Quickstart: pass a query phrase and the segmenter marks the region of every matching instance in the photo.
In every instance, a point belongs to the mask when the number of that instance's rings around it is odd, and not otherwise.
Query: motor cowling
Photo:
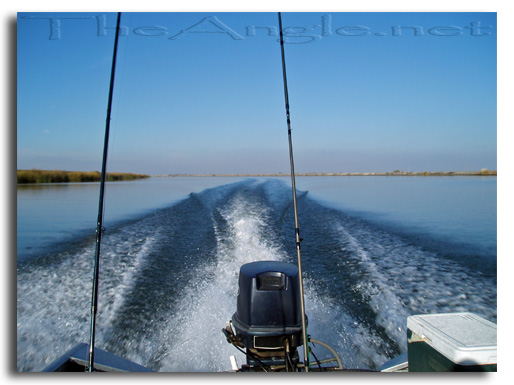
[[[297,347],[302,345],[302,325],[299,276],[297,267],[292,264],[274,261],[260,261],[246,264],[240,267],[239,284],[239,290],[237,298],[237,309],[232,318],[235,336],[240,344],[263,358],[264,357],[276,357],[271,360],[276,361],[281,355],[268,351],[288,349],[295,352]]]

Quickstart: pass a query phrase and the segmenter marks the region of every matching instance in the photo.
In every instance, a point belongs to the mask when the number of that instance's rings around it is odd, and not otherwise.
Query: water
[[[99,199],[99,183],[65,183],[57,184],[18,185],[17,198],[17,261],[39,255],[48,247],[53,251],[59,243],[65,248],[80,235],[90,234],[96,227]],[[153,178],[127,182],[117,182],[107,183],[105,195],[104,226],[108,227],[112,223],[142,215],[158,208],[166,207],[193,192],[198,192],[206,188],[230,182],[232,178]]]
[[[298,196],[309,331],[313,338],[330,343],[341,355],[344,366],[350,368],[377,368],[388,359],[406,350],[406,317],[411,314],[442,312],[472,311],[496,323],[496,178],[416,178],[340,177],[336,178],[297,178]],[[259,260],[296,261],[290,185],[287,178],[259,179],[225,178],[153,178],[145,181],[109,185],[106,219],[107,232],[103,238],[97,335],[97,346],[159,371],[221,371],[230,369],[229,356],[234,354],[242,364],[245,359],[225,339],[220,330],[235,312],[238,270],[242,264]],[[77,343],[88,341],[92,263],[94,251],[95,195],[99,185],[47,186],[18,191],[18,230],[17,365],[19,371],[38,371]]]

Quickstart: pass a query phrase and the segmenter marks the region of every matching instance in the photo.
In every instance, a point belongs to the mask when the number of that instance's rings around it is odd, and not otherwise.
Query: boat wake
[[[144,217],[120,224],[106,233],[103,238],[100,283],[99,311],[97,321],[97,346],[156,370],[175,372],[206,372],[230,370],[229,355],[235,355],[241,365],[246,359],[227,342],[221,330],[236,310],[237,283],[240,265],[254,261],[270,260],[296,263],[293,214],[289,187],[279,180],[248,180],[206,190]],[[345,368],[375,369],[388,359],[406,350],[406,316],[413,314],[440,312],[471,311],[491,320],[496,321],[496,284],[493,278],[482,277],[477,271],[409,241],[406,237],[310,199],[307,193],[299,193],[298,198],[305,279],[306,310],[309,318],[308,333],[315,339],[327,342],[339,352]],[[38,371],[79,342],[88,342],[92,262],[94,251],[94,239],[89,238],[73,244],[68,251],[46,255],[18,266],[17,329],[18,371]],[[323,358],[323,351],[314,350],[319,359]]]

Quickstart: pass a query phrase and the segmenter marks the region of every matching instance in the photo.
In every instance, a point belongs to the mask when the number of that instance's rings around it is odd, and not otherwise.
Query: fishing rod
[[[90,341],[89,350],[89,361],[87,371],[94,372],[94,350],[95,336],[96,318],[98,303],[98,287],[99,277],[100,255],[102,232],[104,231],[103,224],[104,194],[105,190],[106,171],[109,136],[112,104],[116,63],[120,27],[121,12],[118,12],[115,36],[113,58],[112,63],[107,112],[106,124],[104,142],[102,166],[100,186],[100,193],[96,234],[96,244],[94,264],[92,292],[91,309]]]
[[[293,197],[293,202],[295,226],[296,247],[298,264],[299,284],[301,313],[303,345],[304,351],[304,359],[305,371],[308,372],[310,364],[309,365],[307,326],[306,322],[303,280],[301,258],[301,249],[300,244],[301,240],[300,236],[299,227],[297,201],[295,179],[293,152],[289,104],[286,69],[284,46],[284,42],[282,26],[281,12],[278,12],[282,65],[286,114],[288,132],[289,150],[291,176]]]

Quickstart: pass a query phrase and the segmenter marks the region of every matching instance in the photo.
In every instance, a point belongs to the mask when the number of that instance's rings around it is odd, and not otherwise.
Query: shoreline
[[[100,172],[63,171],[56,170],[17,170],[17,184],[65,183],[76,182],[100,182]],[[484,169],[480,171],[442,171],[404,172],[399,170],[391,172],[368,172],[346,173],[296,173],[295,176],[300,177],[352,176],[416,176],[420,177],[441,176],[497,176],[497,170],[491,171]],[[250,178],[255,177],[290,177],[289,173],[247,173],[221,174],[177,174],[155,175],[124,173],[108,173],[107,177],[107,181],[127,181],[152,177],[246,177]]]
[[[17,184],[31,184],[54,183],[73,183],[96,182],[100,182],[101,178],[101,173],[97,171],[75,171],[53,170],[46,170],[33,169],[29,170],[17,170]],[[106,176],[106,181],[126,181],[148,178],[151,176],[144,174],[124,173],[108,172]]]
[[[299,177],[304,176],[497,176],[497,170],[492,171],[485,170],[481,171],[456,171],[434,172],[427,171],[419,172],[384,172],[348,173],[295,173],[295,176]],[[239,173],[234,174],[178,174],[156,175],[150,175],[150,177],[289,177],[291,174],[279,173],[257,173],[253,174]]]

